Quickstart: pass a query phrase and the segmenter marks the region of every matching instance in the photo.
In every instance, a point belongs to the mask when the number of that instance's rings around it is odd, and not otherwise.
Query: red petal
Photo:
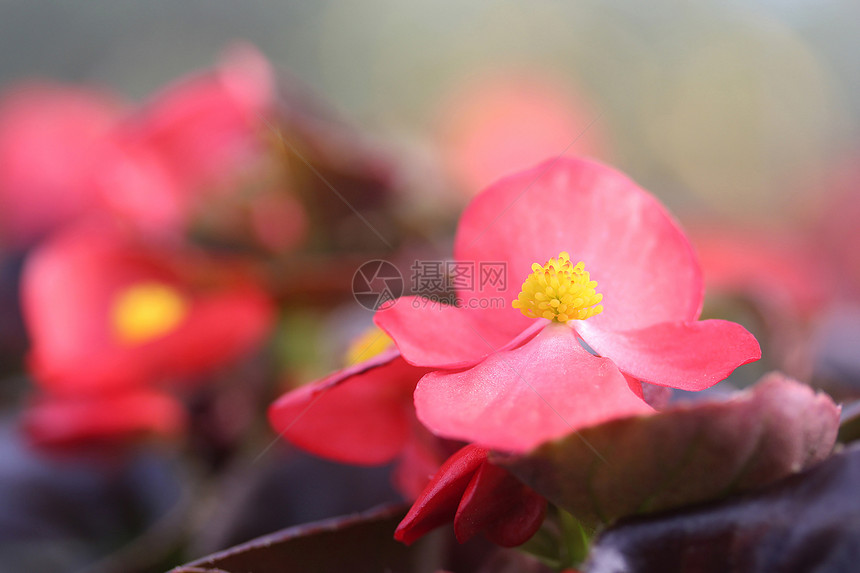
[[[378,357],[337,373],[321,381],[306,385],[284,395],[269,407],[269,419],[274,429],[283,437],[303,449],[320,456],[347,463],[372,465],[386,463],[399,455],[409,440],[413,431],[412,393],[417,381],[425,371],[410,366],[395,352],[386,352]]]
[[[153,371],[166,377],[191,377],[205,374],[234,362],[257,347],[264,339],[270,328],[274,311],[267,294],[255,285],[247,284],[198,297],[186,323],[174,332],[151,344]]]
[[[483,529],[491,535],[491,540],[502,546],[511,547],[520,545],[529,539],[539,528],[544,518],[547,504],[545,499],[535,493],[506,470],[485,461],[477,470],[463,495],[454,520],[454,528],[458,541],[465,542]]]
[[[509,342],[534,321],[519,315],[525,322],[516,320],[503,329],[496,328],[492,310],[470,310],[432,301],[426,297],[401,297],[375,314],[375,322],[394,340],[403,356],[409,363],[419,366],[442,368],[456,368],[474,364]]]
[[[663,323],[639,330],[623,332],[611,332],[595,327],[586,320],[575,326],[588,344],[602,356],[608,357],[624,372],[641,381],[693,391],[705,389],[724,379],[738,366],[757,360],[761,357],[760,346],[752,334],[736,323],[720,320],[707,320],[688,322]]]
[[[431,530],[453,519],[463,494],[470,482],[474,473],[487,458],[487,450],[473,445],[468,445],[458,451],[445,462],[412,506],[410,510],[398,527],[394,535],[395,539],[407,544],[412,543]]]
[[[609,359],[592,356],[581,347],[573,330],[566,326],[556,324],[547,327],[531,341],[513,350],[498,352],[471,369],[459,372],[433,372],[423,377],[416,388],[415,401],[418,417],[434,434],[476,443],[489,448],[505,451],[526,451],[545,441],[563,436],[579,428],[618,417],[650,412],[651,408],[631,391],[625,378]]]
[[[171,395],[157,391],[145,389],[112,394],[64,397],[42,396],[24,413],[23,424],[30,437],[37,443],[42,445],[61,446],[108,440],[123,440],[132,439],[148,433],[173,436],[181,432],[184,428],[186,415],[183,406]]]
[[[447,454],[439,440],[414,418],[413,434],[412,439],[406,443],[398,458],[398,462],[393,472],[392,481],[396,489],[408,500],[415,500],[437,472],[444,461]]]
[[[489,540],[498,545],[506,547],[513,547],[521,545],[530,539],[540,528],[546,515],[547,507],[547,500],[524,485],[521,495],[516,505],[512,506],[508,514],[495,523],[487,527],[485,534]]]
[[[619,172],[594,162],[580,159],[560,158],[499,181],[478,196],[465,211],[459,224],[454,253],[459,261],[507,261],[507,290],[503,294],[508,301],[514,300],[533,263],[543,264],[563,251],[568,251],[573,262],[582,260],[604,296],[604,313],[588,320],[607,329],[625,330],[644,327],[659,322],[696,319],[701,309],[703,294],[701,271],[692,247],[674,220],[656,199]],[[518,311],[510,307],[497,312],[515,321]]]

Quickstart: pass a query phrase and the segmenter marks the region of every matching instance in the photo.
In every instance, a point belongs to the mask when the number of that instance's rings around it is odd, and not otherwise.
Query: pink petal
[[[409,296],[400,299],[378,311],[374,317],[375,323],[394,340],[406,361],[417,366],[444,368],[456,368],[474,364],[508,343],[530,324],[534,324],[534,320],[516,321],[516,328],[498,329],[490,316],[494,311],[469,310],[432,301],[426,298]]]
[[[40,396],[24,413],[22,423],[31,440],[40,445],[49,446],[68,446],[129,440],[151,434],[174,437],[184,430],[186,423],[186,415],[183,405],[171,395],[156,390],[136,389],[119,393],[73,396]]]
[[[631,391],[625,378],[609,359],[592,356],[581,347],[573,330],[566,326],[555,324],[547,327],[529,342],[512,350],[495,353],[473,368],[459,372],[433,372],[422,378],[415,391],[415,403],[419,419],[434,433],[441,436],[472,442],[494,449],[516,452],[527,451],[545,441],[566,435],[582,427],[602,422],[613,418],[650,412],[651,408]]]
[[[622,332],[610,332],[596,327],[588,321],[581,321],[576,327],[588,345],[601,355],[611,359],[624,373],[642,381],[692,391],[698,391],[709,387],[724,379],[737,367],[759,359],[762,354],[758,342],[745,328],[736,323],[720,320],[664,323],[637,330]]]
[[[117,121],[121,111],[119,103],[109,94],[82,87],[42,82],[20,83],[0,96],[0,235],[3,243],[23,247],[31,245],[51,231],[88,215],[95,206],[97,198],[91,179],[98,148]]]
[[[543,263],[567,250],[574,262],[582,260],[604,296],[604,313],[589,319],[602,328],[621,330],[639,328],[659,322],[696,319],[700,313],[703,296],[702,276],[694,251],[675,221],[657,200],[619,172],[597,163],[582,159],[560,158],[499,181],[481,194],[468,206],[461,219],[455,244],[455,258],[462,261],[504,261],[508,264],[505,296],[508,301],[514,300],[533,263]],[[520,311],[509,307],[499,313],[514,320]]]
[[[237,46],[226,55],[222,64],[215,69],[189,75],[168,86],[139,111],[125,126],[129,136],[147,146],[157,150],[187,188],[214,188],[221,184],[235,184],[237,176],[257,159],[262,151],[260,127],[271,103],[273,86],[272,72],[265,58],[250,46]]]
[[[315,383],[306,385],[284,395],[271,405],[268,418],[277,433],[301,448],[317,455],[342,462],[366,465],[383,464],[398,456],[410,440],[413,429],[412,394],[416,382],[425,371],[408,365],[395,351],[386,353]]]
[[[462,496],[472,478],[474,473],[487,459],[487,450],[473,445],[467,445],[451,456],[442,466],[412,506],[406,516],[396,529],[394,538],[409,545],[431,530],[453,519]]]
[[[489,532],[492,541],[502,546],[511,547],[520,545],[532,537],[544,520],[547,503],[544,498],[536,494],[505,469],[484,462],[475,473],[462,497],[454,521],[454,527],[457,540],[463,543],[481,531]]]
[[[192,197],[158,150],[117,133],[101,147],[99,159],[99,169],[93,175],[94,185],[98,190],[101,207],[149,235],[171,239],[181,235],[190,217],[193,205]]]

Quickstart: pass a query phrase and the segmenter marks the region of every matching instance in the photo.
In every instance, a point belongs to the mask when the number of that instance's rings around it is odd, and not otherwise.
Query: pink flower
[[[202,207],[204,199],[219,191],[233,191],[260,165],[265,153],[265,122],[274,107],[273,73],[263,55],[248,45],[238,45],[227,51],[216,69],[181,79],[161,92],[118,125],[104,145],[97,181],[104,204],[110,209],[150,231],[180,231],[189,217]]]
[[[741,325],[720,320],[698,321],[703,299],[703,282],[697,258],[687,238],[657,200],[618,172],[592,161],[562,158],[501,180],[474,199],[460,219],[454,253],[456,261],[505,264],[504,284],[481,285],[459,292],[460,307],[438,305],[417,297],[405,297],[377,313],[375,321],[394,340],[404,359],[414,366],[432,369],[417,385],[414,398],[418,419],[436,435],[504,451],[521,452],[586,426],[614,418],[652,411],[642,398],[641,382],[689,390],[702,390],[725,378],[738,366],[760,358],[759,344]]]
[[[253,176],[278,189],[280,184],[272,184],[267,145],[266,122],[275,109],[274,75],[264,56],[248,45],[237,45],[227,50],[217,68],[181,79],[135,110],[122,110],[112,98],[95,90],[44,84],[23,84],[0,99],[0,240],[18,246],[27,246],[59,226],[87,217],[120,216],[150,233],[175,235],[184,230],[190,217],[198,214],[214,193],[231,194]],[[275,235],[280,244],[295,242],[297,233]],[[302,222],[299,206],[289,203],[293,218]]]
[[[520,545],[533,536],[545,518],[547,501],[504,469],[487,462],[487,450],[471,445],[461,449],[446,461],[415,502],[395,533],[395,539],[410,544],[431,530],[453,519],[455,535],[461,544],[481,531],[493,542],[501,546],[512,547]]]
[[[215,186],[233,182],[237,176],[255,164],[263,148],[266,120],[274,106],[274,78],[268,60],[250,45],[236,45],[226,51],[218,66],[213,70],[181,79],[158,94],[125,124],[126,135],[141,144],[158,151],[184,186],[191,189],[203,186]]]
[[[810,344],[811,330],[815,318],[820,318],[839,289],[838,272],[828,266],[820,245],[792,230],[771,228],[766,231],[727,223],[716,225],[712,223],[694,225],[693,240],[701,259],[707,291],[718,305],[741,300],[755,309],[755,325],[765,336],[767,357],[781,370],[801,379],[807,378],[812,374],[815,344]]]
[[[585,97],[568,86],[531,72],[509,70],[479,76],[462,87],[446,101],[440,112],[439,146],[446,165],[463,188],[473,195],[502,175],[517,172],[563,150],[569,155],[606,156],[606,135]]]
[[[97,171],[94,175],[95,186],[99,194],[99,205],[100,210],[131,224],[137,229],[154,236],[179,236],[185,228],[192,213],[196,198],[194,193],[180,182],[178,175],[170,167],[159,150],[141,142],[115,132],[102,142]]]
[[[32,345],[28,362],[39,386],[53,393],[109,392],[117,389],[190,381],[228,364],[257,347],[267,333],[273,310],[266,294],[246,276],[197,253],[148,245],[114,228],[92,225],[70,229],[52,237],[29,255],[22,279],[22,308]]]
[[[22,416],[22,424],[31,441],[38,446],[63,448],[69,446],[123,444],[150,435],[174,438],[185,430],[187,414],[181,401],[167,391],[150,388],[133,388],[109,392],[66,395],[40,394],[28,405]]]
[[[693,239],[702,263],[705,281],[709,291],[745,296],[775,319],[805,320],[824,309],[827,299],[837,291],[835,278],[822,259],[818,249],[794,230],[769,229],[765,231],[724,223],[719,225],[697,224]]]
[[[97,204],[98,199],[93,177],[93,170],[102,141],[114,124],[121,111],[112,96],[90,89],[46,83],[29,83],[20,85],[5,94],[0,102],[0,240],[18,247],[30,245],[55,228],[81,217]]]
[[[342,370],[324,379],[301,387],[285,394],[270,406],[269,417],[272,426],[280,436],[310,453],[340,462],[361,465],[380,465],[396,460],[398,464],[394,477],[395,485],[408,499],[414,499],[441,462],[438,441],[416,420],[412,397],[416,383],[427,370],[408,365],[394,348],[388,348],[375,355]],[[383,333],[376,331],[375,336],[390,343]],[[377,341],[368,340],[366,346],[378,346]]]
[[[860,216],[860,167],[858,167],[858,153],[854,152],[847,157],[829,168],[830,176],[823,183],[819,182],[815,189],[810,191],[810,197],[814,197],[818,210],[811,232],[807,238],[809,244],[814,245],[817,257],[834,272],[836,291],[833,296],[838,300],[860,300],[860,258],[857,253],[860,237],[857,221]],[[822,187],[827,188],[827,193],[822,200],[819,195]],[[809,205],[802,205],[804,212],[808,211]]]

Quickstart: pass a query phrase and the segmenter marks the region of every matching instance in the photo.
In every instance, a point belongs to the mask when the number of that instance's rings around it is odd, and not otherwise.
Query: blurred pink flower
[[[92,445],[98,446],[117,445],[151,435],[170,438],[181,435],[186,426],[186,411],[181,401],[169,392],[152,388],[133,388],[101,393],[86,393],[67,395],[40,394],[28,404],[22,416],[22,425],[30,439],[36,446],[58,448]]]
[[[108,207],[151,231],[181,230],[189,218],[215,193],[233,192],[260,166],[266,151],[266,123],[274,107],[274,79],[272,70],[263,55],[249,45],[237,45],[229,49],[215,69],[180,79],[119,123],[106,144],[98,181],[102,197]]]
[[[820,185],[827,189],[828,195],[822,200],[816,193],[817,218],[812,227],[810,235],[807,240],[815,249],[820,261],[831,268],[835,286],[832,298],[839,300],[860,300],[860,258],[857,253],[860,246],[860,226],[857,221],[860,217],[860,168],[857,163],[860,152],[856,152],[846,160],[835,165],[830,169],[831,177]],[[819,193],[819,187],[814,192]]]
[[[231,182],[236,175],[254,164],[262,149],[265,125],[274,104],[274,77],[269,64],[262,54],[249,45],[237,45],[229,49],[215,69],[180,79],[157,95],[126,121],[121,130],[123,135],[158,152],[185,188],[192,189]]]
[[[250,178],[266,178],[272,135],[266,132],[275,107],[274,74],[264,56],[251,46],[239,44],[227,50],[217,68],[181,79],[136,109],[122,109],[111,97],[91,89],[45,84],[24,84],[6,94],[0,104],[0,240],[18,246],[26,246],[60,226],[82,218],[112,218],[117,215],[149,233],[175,235],[182,232],[213,196],[235,194]],[[275,237],[269,228],[266,240],[294,244],[303,231],[303,214],[294,201],[288,206],[299,228],[295,233]]]
[[[24,83],[5,93],[0,101],[0,241],[16,247],[26,247],[57,227],[79,218],[95,206],[98,200],[94,178],[101,143],[119,117],[120,106],[113,96],[94,89],[49,83]]]
[[[548,157],[555,157],[562,154],[601,157],[605,155],[607,137],[596,113],[582,96],[569,87],[531,72],[510,71],[482,76],[467,83],[445,101],[439,112],[439,146],[445,163],[461,186],[471,194],[475,194],[500,176],[526,169]]]
[[[691,225],[694,241],[701,260],[708,292],[718,304],[741,301],[755,309],[755,324],[760,330],[768,359],[781,370],[801,379],[808,379],[812,374],[814,362],[814,345],[810,343],[812,325],[824,312],[839,289],[838,272],[828,266],[819,244],[796,229],[761,229],[726,223],[717,225],[711,222]]]
[[[793,315],[798,319],[806,318],[821,310],[835,289],[835,280],[824,264],[817,249],[799,233],[745,228],[727,223],[716,225],[712,222],[694,224],[693,240],[702,263],[706,285],[717,292],[740,293],[751,299],[767,312]]]

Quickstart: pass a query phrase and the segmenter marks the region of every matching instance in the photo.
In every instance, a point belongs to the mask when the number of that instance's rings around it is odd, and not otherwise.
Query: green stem
[[[557,507],[552,507],[548,516],[540,530],[528,541],[519,548],[531,555],[544,564],[558,571],[577,567],[586,559],[592,538],[595,532],[586,527],[571,514]]]

